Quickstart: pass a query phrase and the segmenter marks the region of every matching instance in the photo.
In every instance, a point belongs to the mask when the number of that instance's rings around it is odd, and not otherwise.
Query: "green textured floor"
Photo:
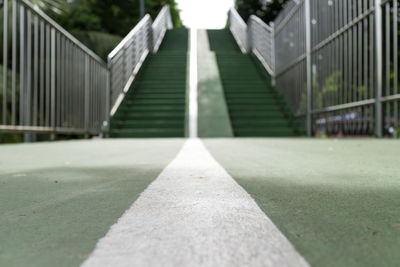
[[[233,37],[229,30],[208,30],[208,34],[211,50],[216,51],[218,65],[227,104],[234,133],[235,136],[247,136],[251,137],[270,136],[293,136],[299,134],[282,99],[270,85],[270,78],[266,75],[265,71],[260,68],[254,58],[249,55],[242,54]]]
[[[400,258],[400,173],[399,159],[400,142],[391,140],[360,139],[342,140],[244,138],[240,139],[205,139],[204,143],[214,157],[251,196],[312,266],[399,266]],[[136,199],[147,186],[177,154],[183,144],[183,139],[111,139],[94,141],[78,141],[13,145],[1,145],[0,153],[0,266],[78,266],[93,249],[99,238],[103,237],[109,228]]]
[[[188,30],[183,29],[168,30],[157,54],[151,54],[145,62],[125,98],[111,122],[111,137],[183,137],[185,134],[185,115],[187,64],[188,42]]]
[[[400,169],[399,160],[400,142],[391,140],[376,140],[372,139],[354,140],[276,139],[223,139],[221,140],[205,140],[206,146],[217,160],[256,201],[263,210],[294,245],[303,257],[313,266],[358,266],[400,266]]]
[[[184,141],[180,139],[161,140],[157,139],[123,140],[109,140],[94,141],[79,141],[10,145],[1,145],[0,151],[0,266],[8,267],[33,266],[79,266],[94,248],[98,240],[108,232],[109,228],[138,197],[141,192],[155,179],[166,165],[176,156]]]

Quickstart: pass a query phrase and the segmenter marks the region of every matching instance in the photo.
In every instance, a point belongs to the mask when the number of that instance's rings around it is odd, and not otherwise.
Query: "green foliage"
[[[87,1],[77,0],[71,3],[62,15],[57,17],[57,21],[65,28],[70,31],[78,30],[79,31],[98,31],[102,30],[101,23],[101,18],[96,15],[92,13],[91,7],[88,5]]]
[[[123,38],[119,36],[97,31],[88,31],[74,30],[70,32],[84,44],[92,49],[95,53],[106,60],[108,53],[115,48]]]
[[[58,22],[62,26],[88,47],[104,59],[107,55],[130,30],[140,21],[139,0],[31,0],[31,2],[40,8]],[[179,14],[175,0],[145,0],[145,12],[151,15],[152,19],[154,20],[163,6],[169,4],[174,27],[182,27],[182,23]]]
[[[313,80],[312,108],[317,109],[325,107],[336,104],[333,101],[335,100],[340,88],[340,81],[342,78],[342,73],[339,71],[334,72],[325,79],[323,86],[320,90],[319,85],[317,81],[316,75],[314,75]],[[299,111],[304,112],[307,110],[307,95],[306,90],[303,90],[299,106]],[[358,90],[364,90],[361,86]],[[302,88],[306,88],[305,84]]]
[[[58,18],[63,27],[70,31],[74,30],[85,31],[100,31],[106,33],[123,37],[140,21],[139,0],[74,0],[69,3],[69,7],[63,15]],[[178,27],[182,25],[175,0],[145,0],[145,12],[150,14],[153,19],[154,20],[163,6],[169,3],[175,27]]]
[[[68,2],[65,0],[30,0],[33,4],[42,10],[46,12],[49,16],[59,15],[63,14],[68,7]]]
[[[272,21],[276,18],[283,7],[284,4],[290,0],[273,0],[269,1],[263,0],[235,0],[235,5],[238,12],[246,22],[251,15],[255,15],[261,18],[264,22],[268,23]]]
[[[179,9],[177,8],[177,4],[175,0],[145,0],[146,13],[149,13],[152,18],[155,19],[161,9],[164,5],[169,5],[170,7],[171,15],[173,24],[175,28],[178,28],[183,26],[179,13]]]

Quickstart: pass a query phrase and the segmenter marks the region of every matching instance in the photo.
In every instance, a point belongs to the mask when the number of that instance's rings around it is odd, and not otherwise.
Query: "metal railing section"
[[[153,48],[153,52],[157,52],[161,43],[166,32],[166,30],[171,29],[173,26],[169,6],[164,6],[157,17],[154,21],[152,26],[153,34],[153,42],[154,40]]]
[[[156,52],[160,45],[167,29],[171,29],[172,25],[171,17],[169,7],[166,6],[161,10],[153,24],[150,16],[146,15],[118,45],[108,56],[108,67],[110,71],[111,106],[110,116],[113,116],[122,102],[126,93],[127,93],[135,78],[135,77],[147,56],[151,52]]]
[[[239,46],[242,52],[245,53],[248,51],[248,40],[247,25],[235,9],[231,8],[229,14],[229,21],[230,31],[231,31]]]
[[[274,23],[273,37],[275,61],[274,76],[278,90],[283,94],[295,114],[307,122],[306,126],[308,134],[363,135],[389,136],[399,132],[399,113],[400,95],[398,90],[399,78],[398,62],[400,53],[398,44],[399,36],[399,0],[365,0],[361,1],[333,0],[326,1],[312,0],[289,1]],[[249,47],[263,47],[267,50],[270,45],[269,33],[255,42],[255,30],[249,29]],[[251,18],[248,26],[256,24]],[[261,57],[266,61],[265,56]]]
[[[375,59],[376,43],[375,37],[377,23],[379,24],[375,16],[376,7],[374,1],[350,1],[346,2],[338,1],[319,3],[310,0],[309,6],[311,17],[308,22],[310,26],[310,53],[309,53],[312,83],[310,85],[312,89],[308,96],[312,101],[312,105],[308,111],[310,119],[309,131],[318,134],[371,135],[379,131],[374,124],[374,111],[375,93],[377,88]]]
[[[99,134],[102,130],[103,122],[108,120],[108,72],[106,64],[96,55],[41,11],[26,0],[3,0],[2,50],[2,81],[0,93],[0,131],[67,133]]]
[[[288,2],[283,11],[274,23],[275,27],[274,38],[274,42],[276,49],[275,53],[276,61],[275,76],[276,88],[285,98],[296,117],[305,118],[308,106],[307,89],[307,46],[306,42],[305,7],[304,1],[292,2]]]
[[[152,36],[152,21],[150,15],[147,14],[131,31],[108,56],[108,66],[110,71],[111,105],[112,106],[111,113],[111,117],[115,113],[123,99],[125,94],[128,90],[134,79],[134,78],[148,54],[151,51],[153,43]]]
[[[259,18],[252,15],[249,20],[248,25],[249,44],[248,48],[257,56],[269,73],[272,75],[274,74],[275,66],[274,40],[273,33],[273,28],[265,23]]]

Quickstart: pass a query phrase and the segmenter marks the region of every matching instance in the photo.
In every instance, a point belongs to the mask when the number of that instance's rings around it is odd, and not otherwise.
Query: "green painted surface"
[[[155,179],[162,170],[175,156],[180,149],[184,141],[179,139],[169,140],[114,140],[84,141],[14,145],[0,145],[0,266],[78,266],[94,248],[98,240],[106,234],[109,228],[138,197],[141,192]]]
[[[210,50],[207,32],[204,30],[198,30],[197,35],[197,45],[198,84],[198,137],[232,137],[233,133],[227,108],[224,96],[223,89],[219,74],[215,53]]]
[[[174,29],[167,31],[159,50],[156,54],[149,55],[135,79],[125,98],[111,122],[111,129],[110,133],[111,137],[184,137],[185,133],[185,115],[187,64],[188,38],[188,29]]]
[[[396,141],[367,139],[359,140],[272,139],[224,139],[220,140],[206,140],[205,144],[215,157],[238,182],[256,201],[262,209],[274,222],[312,266],[399,266],[400,260],[400,170],[399,159],[400,143]]]
[[[252,136],[256,137],[269,136],[294,136],[298,134],[291,115],[282,99],[271,85],[270,78],[266,73],[259,65],[252,56],[244,54],[241,52],[229,30],[207,30],[208,34],[211,50],[215,51],[225,96],[228,107],[233,130],[235,136]]]

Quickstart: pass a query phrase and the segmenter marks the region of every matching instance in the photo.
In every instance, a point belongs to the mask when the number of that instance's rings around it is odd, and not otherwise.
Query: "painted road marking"
[[[159,176],[141,195],[138,199],[99,242],[90,257],[83,263],[83,267],[96,266],[308,266],[307,262],[300,256],[289,242],[271,221],[260,209],[255,202],[212,157],[199,139],[189,139],[178,155],[163,171]]]

